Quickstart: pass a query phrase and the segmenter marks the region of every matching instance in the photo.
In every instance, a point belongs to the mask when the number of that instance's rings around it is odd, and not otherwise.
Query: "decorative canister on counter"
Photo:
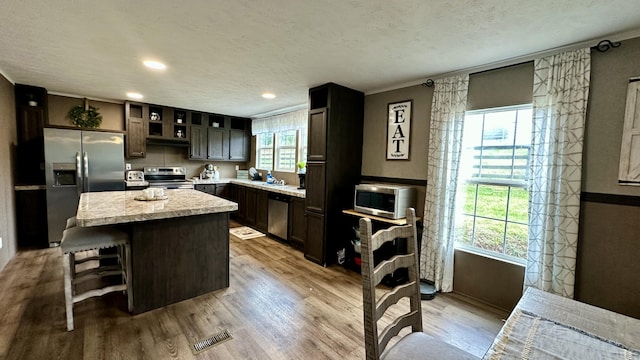
[[[247,170],[238,170],[236,171],[237,175],[237,179],[242,179],[246,180],[249,179],[249,171]]]
[[[220,178],[219,168],[218,166],[214,166],[213,169],[213,180],[219,180]]]

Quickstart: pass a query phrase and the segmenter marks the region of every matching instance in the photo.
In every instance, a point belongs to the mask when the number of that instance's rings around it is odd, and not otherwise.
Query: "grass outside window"
[[[525,259],[528,243],[528,193],[526,189],[507,186],[497,186],[474,184],[465,184],[464,189],[464,195],[463,215],[456,225],[456,242],[461,245],[488,250],[520,259]]]
[[[455,237],[456,246],[488,254],[519,263],[525,263],[528,244],[528,211],[529,201],[527,188],[531,142],[531,125],[532,111],[530,105],[468,112],[465,117],[460,174],[461,182],[456,199],[459,215],[456,220]]]

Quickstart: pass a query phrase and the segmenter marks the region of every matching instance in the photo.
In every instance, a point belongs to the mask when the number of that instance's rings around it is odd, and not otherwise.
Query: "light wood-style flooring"
[[[61,257],[59,248],[20,251],[0,273],[0,359],[298,359],[364,359],[361,276],[338,266],[325,268],[305,260],[302,253],[267,237],[244,240],[231,236],[230,287],[225,289],[136,316],[127,313],[125,295],[118,293],[88,300],[75,306],[75,331],[66,332]],[[501,327],[506,314],[454,295],[438,295],[433,301],[422,301],[424,331],[480,357],[484,354]],[[234,338],[193,356],[190,344],[228,328]]]

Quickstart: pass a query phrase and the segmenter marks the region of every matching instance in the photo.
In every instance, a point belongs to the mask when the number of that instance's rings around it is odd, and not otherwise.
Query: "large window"
[[[273,170],[273,142],[274,138],[273,133],[265,133],[261,134],[258,134],[256,138],[256,167],[260,169],[269,170]]]
[[[298,130],[290,130],[273,133],[264,133],[256,135],[256,168],[263,170],[272,170],[286,172],[297,172],[296,163],[302,161],[306,161],[307,136],[305,128]]]
[[[276,154],[275,158],[276,162],[275,170],[289,172],[294,172],[296,168],[296,156],[297,130],[291,130],[282,132],[276,133]]]
[[[457,194],[458,216],[456,220],[455,238],[457,247],[502,258],[520,263],[525,263],[528,241],[528,179],[531,139],[532,110],[530,105],[468,112],[465,117],[463,139],[462,159],[460,166],[460,186]]]

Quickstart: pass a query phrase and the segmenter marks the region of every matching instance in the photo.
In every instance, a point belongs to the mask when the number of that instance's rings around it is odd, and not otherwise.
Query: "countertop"
[[[166,200],[146,201],[140,201],[133,199],[142,195],[142,191],[123,191],[91,192],[81,194],[76,217],[78,226],[84,227],[124,223],[198,215],[235,211],[239,208],[237,203],[191,189],[171,189],[165,190]]]
[[[254,181],[246,179],[225,178],[217,180],[205,179],[192,179],[194,185],[201,184],[225,184],[230,183],[249,187],[278,193],[300,198],[306,198],[306,189],[299,189],[294,185],[281,185],[267,184],[266,182],[258,181]]]
[[[14,188],[15,191],[22,191],[41,190],[46,190],[46,185],[15,185]]]

